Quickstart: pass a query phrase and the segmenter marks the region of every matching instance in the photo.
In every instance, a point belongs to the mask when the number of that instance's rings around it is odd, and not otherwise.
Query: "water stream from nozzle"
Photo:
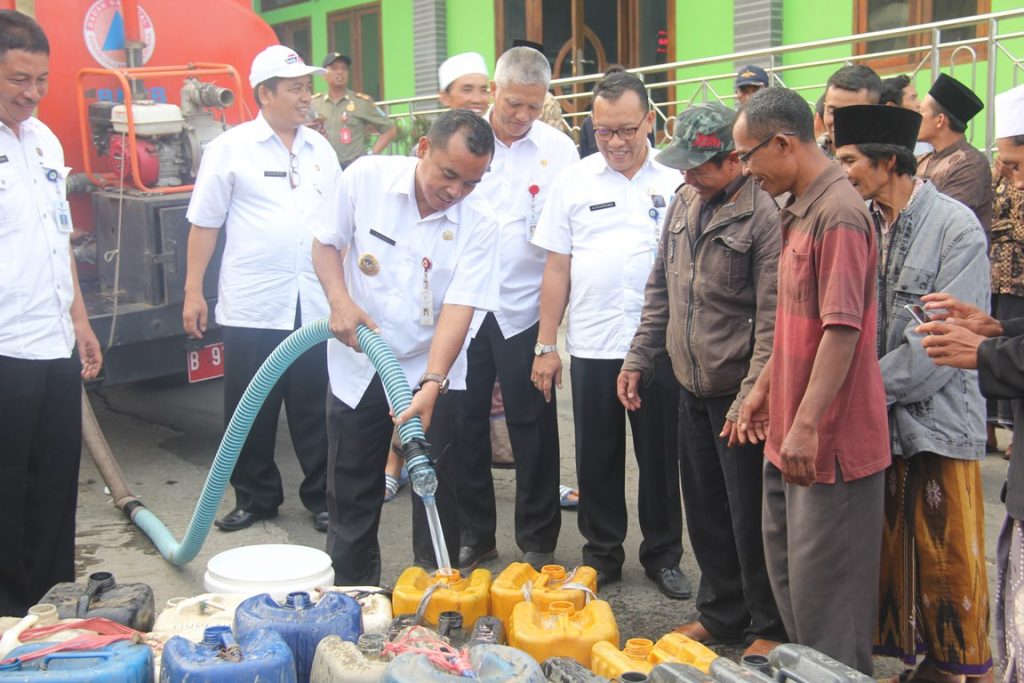
[[[435,555],[435,560],[440,573],[449,574],[452,568],[436,502],[437,478],[433,465],[426,453],[428,447],[425,442],[414,439],[402,445],[413,491],[420,496],[424,506]]]

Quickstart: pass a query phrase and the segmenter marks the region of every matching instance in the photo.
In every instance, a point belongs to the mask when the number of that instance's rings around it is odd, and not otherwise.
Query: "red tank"
[[[267,46],[279,42],[270,26],[251,9],[251,3],[244,0],[128,0],[123,4],[138,6],[137,34],[144,45],[142,66],[153,67],[184,65],[195,62],[232,64],[241,79],[243,92],[234,93],[244,104],[245,117],[250,119],[256,110],[248,84],[249,67],[256,54]],[[75,100],[76,76],[81,68],[120,68],[126,66],[125,40],[136,28],[126,19],[121,0],[35,0],[35,16],[46,32],[51,46],[49,93],[40,105],[38,117],[52,129],[62,142],[67,161],[73,172],[81,172],[84,166],[78,109]],[[154,100],[179,104],[181,78],[172,83],[146,83],[148,94]],[[90,82],[86,98],[121,100],[123,96],[115,80]],[[87,198],[79,197],[71,202],[77,228],[89,230],[92,222]],[[235,90],[235,84],[226,77],[204,79]],[[229,108],[225,114],[230,124],[240,123],[236,108]],[[0,0],[0,7],[13,8],[14,0]],[[109,169],[109,164],[94,157],[97,164]]]

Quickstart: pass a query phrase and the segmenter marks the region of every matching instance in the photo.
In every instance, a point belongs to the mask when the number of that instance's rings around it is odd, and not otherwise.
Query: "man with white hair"
[[[466,52],[449,57],[438,68],[439,89],[438,98],[444,106],[455,109],[468,109],[482,116],[486,112],[490,99],[490,95],[487,66],[482,55],[475,52]]]
[[[477,332],[467,351],[467,388],[457,404],[459,437],[454,448],[462,535],[458,566],[465,571],[497,556],[495,539],[496,519],[490,445],[490,398],[496,376],[500,380],[516,472],[515,536],[525,561],[538,568],[551,562],[560,529],[559,478],[559,447],[555,401],[548,402],[529,382],[534,355],[557,352],[557,345],[537,346],[540,288],[546,252],[529,243],[556,174],[579,158],[570,138],[539,120],[552,74],[544,54],[529,47],[514,47],[499,57],[490,89],[494,104],[486,116],[494,132],[496,153],[477,191],[492,204],[501,223],[501,290],[498,310],[474,321]]]

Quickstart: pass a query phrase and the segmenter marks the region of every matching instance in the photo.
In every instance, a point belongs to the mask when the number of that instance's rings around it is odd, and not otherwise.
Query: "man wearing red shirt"
[[[734,128],[735,147],[744,168],[770,195],[792,194],[780,217],[783,245],[779,263],[778,304],[772,357],[741,407],[738,426],[741,440],[765,441],[763,532],[767,566],[778,606],[791,641],[809,646],[870,675],[882,528],[884,471],[890,461],[885,392],[876,353],[876,248],[874,234],[863,200],[814,143],[812,111],[796,92],[774,87],[755,94],[742,108]]]

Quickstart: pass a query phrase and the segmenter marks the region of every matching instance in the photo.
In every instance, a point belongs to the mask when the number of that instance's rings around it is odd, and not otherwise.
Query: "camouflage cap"
[[[706,162],[721,152],[734,150],[732,128],[736,118],[735,111],[718,102],[707,102],[695,105],[687,109],[677,117],[672,142],[657,155],[656,160],[664,165],[680,170],[689,170],[697,167]]]

